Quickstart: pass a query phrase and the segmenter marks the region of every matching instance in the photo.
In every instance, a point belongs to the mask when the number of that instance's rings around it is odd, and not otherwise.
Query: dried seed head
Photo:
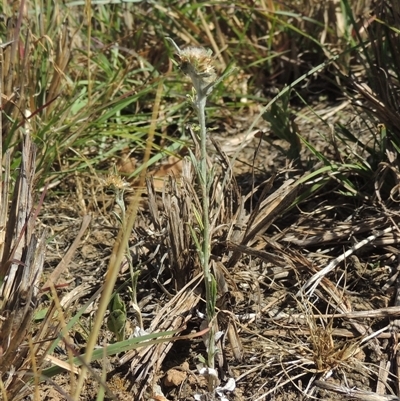
[[[189,47],[180,51],[179,56],[181,70],[191,78],[196,91],[201,90],[216,80],[216,72],[213,64],[214,62],[213,58],[211,57],[212,51],[197,47]]]
[[[181,69],[185,72],[185,67],[189,64],[194,68],[196,75],[206,78],[213,78],[210,82],[214,81],[216,76],[215,69],[213,63],[214,61],[211,56],[212,52],[203,48],[195,47],[189,47],[181,51],[179,55],[181,62]]]
[[[166,40],[170,42],[175,49],[177,58],[178,58],[181,70],[191,78],[195,90],[200,100],[206,98],[211,91],[214,83],[217,78],[213,63],[212,52],[213,51],[198,47],[188,47],[182,50],[179,47],[171,38],[166,37]]]
[[[114,174],[109,174],[104,181],[104,185],[106,188],[110,188],[112,190],[122,190],[126,189],[129,185],[124,179],[119,176]]]

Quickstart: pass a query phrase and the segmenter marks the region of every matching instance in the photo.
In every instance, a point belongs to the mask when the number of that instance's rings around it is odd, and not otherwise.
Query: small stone
[[[164,385],[167,387],[176,387],[180,385],[187,377],[187,373],[180,370],[178,370],[173,368],[168,370],[164,378]]]

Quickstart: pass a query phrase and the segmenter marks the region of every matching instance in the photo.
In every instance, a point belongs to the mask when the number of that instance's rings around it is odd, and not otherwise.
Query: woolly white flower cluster
[[[198,95],[202,96],[207,95],[214,82],[216,81],[217,75],[214,66],[214,61],[212,57],[212,51],[199,47],[188,47],[182,50],[179,48],[171,38],[167,38],[170,43],[174,46],[177,51],[178,62],[182,71],[189,76]]]

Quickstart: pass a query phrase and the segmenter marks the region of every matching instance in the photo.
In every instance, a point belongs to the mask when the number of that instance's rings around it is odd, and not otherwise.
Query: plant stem
[[[196,168],[199,184],[201,188],[202,198],[202,240],[201,249],[198,250],[200,257],[203,271],[206,294],[206,311],[209,329],[208,340],[208,355],[207,362],[208,368],[214,370],[216,350],[215,343],[215,307],[217,295],[216,282],[210,269],[211,241],[209,204],[210,200],[209,193],[212,180],[212,170],[208,168],[207,161],[207,135],[205,109],[207,98],[216,84],[220,82],[226,74],[217,80],[215,71],[212,65],[211,52],[200,48],[192,48],[182,51],[170,37],[165,38],[172,44],[178,55],[181,62],[181,70],[191,78],[196,95],[191,97],[192,103],[198,114],[198,118],[200,129],[200,150],[201,152],[199,164],[193,157],[192,161]],[[216,377],[215,372],[209,372],[209,378],[208,385],[210,391],[214,391],[216,386]]]
[[[200,148],[201,152],[200,161],[200,175],[199,180],[202,193],[202,203],[203,231],[202,254],[202,263],[206,293],[206,309],[210,327],[209,333],[208,356],[208,368],[214,368],[215,346],[214,337],[213,320],[215,313],[213,295],[213,279],[209,268],[211,248],[211,243],[209,209],[209,188],[210,176],[207,164],[207,135],[205,114],[205,110],[207,95],[202,91],[198,91],[196,98],[196,104],[200,129]]]

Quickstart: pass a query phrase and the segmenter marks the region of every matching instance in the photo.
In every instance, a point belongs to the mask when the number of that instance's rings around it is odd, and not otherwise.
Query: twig
[[[338,257],[332,261],[324,268],[312,276],[300,289],[296,295],[297,297],[302,298],[304,294],[310,297],[313,293],[323,278],[338,266],[342,262],[351,255],[364,246],[371,243],[378,238],[384,236],[384,235],[393,231],[393,227],[389,227],[376,233],[368,237],[354,246]]]

